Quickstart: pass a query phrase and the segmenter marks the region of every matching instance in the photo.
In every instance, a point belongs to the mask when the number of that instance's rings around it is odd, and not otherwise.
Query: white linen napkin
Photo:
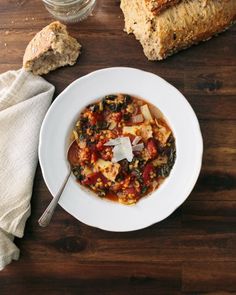
[[[24,70],[10,71],[0,75],[0,270],[2,269],[13,260],[19,259],[19,250],[13,242],[14,236],[18,237],[22,237],[24,232],[25,223],[30,214],[30,200],[32,192],[33,181],[37,162],[37,153],[39,134],[41,123],[50,104],[54,91],[54,86],[49,83],[42,78]]]

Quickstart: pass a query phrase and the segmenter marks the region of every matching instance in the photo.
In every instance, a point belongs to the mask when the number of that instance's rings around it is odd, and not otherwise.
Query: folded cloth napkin
[[[0,75],[0,270],[2,269],[13,260],[19,259],[19,250],[13,242],[15,236],[22,237],[24,232],[25,223],[30,214],[30,200],[32,192],[33,181],[37,162],[37,151],[39,134],[41,123],[50,104],[54,91],[54,87],[42,78],[22,69],[17,71],[10,71]]]

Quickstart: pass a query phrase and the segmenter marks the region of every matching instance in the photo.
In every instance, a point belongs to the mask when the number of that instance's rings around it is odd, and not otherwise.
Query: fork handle
[[[45,227],[48,226],[51,220],[52,216],[54,212],[58,202],[64,190],[69,178],[71,174],[71,170],[66,177],[63,183],[55,197],[53,198],[48,206],[42,215],[39,219],[38,222],[41,227]]]

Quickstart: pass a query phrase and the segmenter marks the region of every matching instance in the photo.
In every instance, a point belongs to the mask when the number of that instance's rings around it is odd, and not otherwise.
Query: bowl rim
[[[102,73],[113,71],[129,71],[142,72],[142,74],[148,75],[152,77],[158,78],[161,83],[165,83],[167,87],[175,88],[173,89],[178,92],[179,96],[183,99],[191,114],[194,121],[195,129],[195,133],[197,133],[198,138],[198,142],[199,158],[194,171],[196,172],[192,176],[192,180],[191,185],[189,185],[188,189],[182,197],[181,202],[177,203],[174,208],[170,208],[166,211],[164,215],[152,222],[143,223],[143,226],[138,226],[134,228],[120,229],[116,229],[107,227],[100,224],[96,224],[80,219],[70,212],[59,202],[59,203],[65,210],[83,223],[101,229],[108,231],[119,232],[135,231],[136,230],[142,229],[157,223],[165,219],[170,215],[180,206],[184,203],[192,191],[196,183],[200,173],[202,164],[203,152],[203,140],[202,136],[199,122],[195,113],[191,105],[179,90],[162,78],[155,74],[149,72],[134,68],[130,67],[107,67],[109,68],[99,69],[77,79],[67,86],[56,98],[51,105],[44,119],[40,130],[38,151],[39,159],[43,177],[46,184],[48,188],[52,195],[54,195],[50,188],[50,185],[47,179],[46,171],[43,162],[43,145],[44,139],[43,139],[46,128],[47,123],[51,113],[60,101],[66,94],[66,93],[78,83],[78,80],[81,84],[85,80],[89,79],[94,76],[98,75]],[[167,117],[164,112],[165,117],[168,121],[168,115]],[[164,185],[162,185],[157,191]]]

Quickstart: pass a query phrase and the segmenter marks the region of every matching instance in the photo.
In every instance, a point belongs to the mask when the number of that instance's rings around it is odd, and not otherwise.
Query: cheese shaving
[[[113,151],[113,155],[112,162],[114,162],[116,163],[124,159],[126,159],[130,162],[131,162],[133,158],[133,154],[131,142],[129,138],[130,137],[120,137],[113,140],[108,141],[105,145],[110,145],[114,146]]]
[[[132,144],[133,145],[135,145],[139,143],[142,138],[141,136],[136,136],[133,141]]]

